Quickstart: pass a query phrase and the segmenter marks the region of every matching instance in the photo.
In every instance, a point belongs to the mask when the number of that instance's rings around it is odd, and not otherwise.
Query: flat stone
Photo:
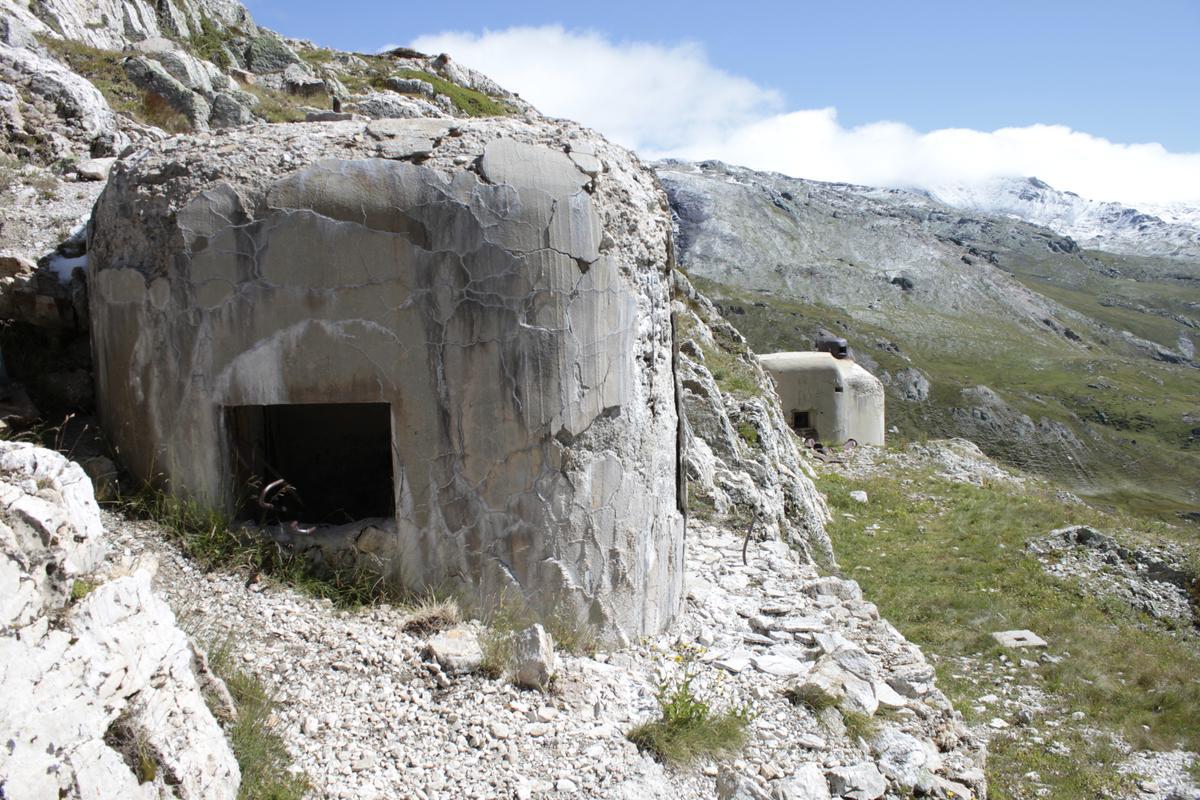
[[[1047,642],[1029,630],[1009,630],[1011,631],[992,632],[992,637],[1002,646],[1008,648],[1044,648],[1048,646]]]
[[[118,159],[114,158],[98,158],[85,160],[76,165],[76,171],[79,176],[80,180],[91,181],[102,181],[107,180],[112,167]]]
[[[832,795],[851,800],[876,800],[884,795],[887,789],[887,782],[873,763],[865,762],[856,765],[837,767],[826,772],[826,778]]]
[[[861,504],[868,504],[868,496],[866,492],[861,490],[850,491],[849,495],[851,499]]]
[[[808,673],[811,668],[811,663],[802,662],[789,656],[773,655],[761,655],[753,658],[752,663],[757,670],[764,673],[781,677],[796,677]]]
[[[801,765],[790,777],[776,782],[771,787],[771,800],[830,800],[831,796],[828,783],[820,768],[817,764],[809,762]]]
[[[477,636],[472,630],[465,628],[455,628],[439,634],[430,639],[425,648],[426,654],[437,662],[444,670],[454,673],[469,673],[478,669],[483,659],[483,652]]]
[[[823,632],[827,629],[826,625],[818,619],[810,617],[791,617],[782,619],[778,624],[778,628],[791,633],[798,633],[802,632],[813,633]]]
[[[714,661],[714,665],[718,667],[734,674],[739,674],[752,665],[752,657],[750,653],[746,651],[735,651],[734,653]]]
[[[898,709],[907,706],[907,700],[885,682],[880,681],[874,684],[874,692],[879,705],[886,708]]]
[[[321,111],[323,112],[306,112],[306,122],[330,122],[351,121],[357,117],[353,113],[345,112]]]

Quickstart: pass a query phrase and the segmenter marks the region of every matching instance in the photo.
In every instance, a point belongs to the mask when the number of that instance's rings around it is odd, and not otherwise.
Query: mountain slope
[[[1195,507],[1200,469],[1200,407],[1195,399],[1199,374],[1192,363],[1200,304],[1200,271],[1193,261],[1129,256],[1081,249],[1074,240],[1020,220],[963,212],[911,192],[806,181],[714,163],[662,162],[657,166],[677,219],[679,263],[760,352],[808,348],[816,328],[826,327],[848,337],[858,357],[889,383],[889,421],[906,437],[962,435],[1011,463],[1069,481],[1078,491],[1157,505],[1163,513]]]
[[[935,187],[927,194],[938,201],[961,210],[995,216],[1011,216],[1030,223],[1046,227],[1062,235],[1071,237],[1086,247],[1127,255],[1157,256],[1193,260],[1200,259],[1200,209],[1179,206],[1150,209],[1137,209],[1119,203],[1090,200],[1068,191],[1060,191],[1034,177],[1024,178],[998,178],[974,184],[960,184]]]

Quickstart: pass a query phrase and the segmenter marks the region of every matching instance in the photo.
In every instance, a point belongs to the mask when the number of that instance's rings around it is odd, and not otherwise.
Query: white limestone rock
[[[776,782],[771,786],[771,800],[831,800],[828,782],[819,766],[815,763],[809,762],[800,765],[790,777]]]
[[[194,670],[195,653],[168,606],[151,591],[151,574],[145,570],[101,584],[73,605],[68,605],[73,580],[95,568],[102,554],[100,514],[82,469],[55,453],[26,444],[0,442],[0,596],[4,596],[0,635],[0,739],[9,744],[0,750],[0,785],[10,800],[50,797],[61,798],[121,797],[234,800],[241,775],[225,736],[206,703]],[[143,785],[118,750],[121,740],[136,741],[156,765],[156,779]]]
[[[515,634],[512,641],[513,669],[513,680],[516,685],[526,688],[545,690],[555,674],[556,660],[552,636],[539,624],[535,624]]]
[[[887,789],[887,782],[873,763],[865,762],[853,765],[838,767],[828,771],[826,776],[832,795],[850,800],[876,800],[884,795]]]
[[[754,539],[784,539],[801,547],[810,559],[834,564],[833,551],[823,527],[830,516],[823,497],[817,492],[782,413],[774,385],[742,337],[692,285],[682,273],[676,272],[674,312],[680,336],[678,367],[680,382],[680,404],[688,423],[685,462],[689,480],[689,505],[693,512],[723,520],[733,515],[749,518]],[[737,396],[722,392],[705,357],[707,352],[735,362],[743,372],[754,376],[754,396]]]
[[[483,651],[477,634],[469,627],[457,627],[438,634],[431,638],[426,646],[426,655],[435,661],[444,671],[455,674],[466,674],[478,670],[483,660]]]

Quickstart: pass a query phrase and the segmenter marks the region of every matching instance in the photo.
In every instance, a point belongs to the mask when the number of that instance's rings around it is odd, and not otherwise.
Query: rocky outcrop
[[[254,450],[230,409],[342,403],[385,404],[380,468],[394,474],[376,519],[305,534],[277,533],[300,547],[317,546],[334,566],[347,557],[411,589],[454,588],[472,605],[520,599],[540,615],[563,614],[617,639],[663,630],[681,603],[683,523],[677,486],[677,418],[670,318],[669,215],[655,179],[631,155],[576,125],[482,118],[470,121],[400,120],[261,127],[210,137],[186,138],[140,152],[117,165],[94,215],[89,252],[92,328],[102,422],[127,464],[139,478],[165,477],[176,491],[233,512],[251,481],[286,478],[311,498],[329,487],[274,470],[272,456],[239,472],[233,459]]]
[[[76,0],[39,0],[31,4],[16,0],[0,0],[0,13],[18,20],[35,33],[47,34],[52,33],[99,49],[119,50],[133,43],[164,37],[187,39],[203,32],[205,23],[223,28],[236,28],[252,32],[257,30],[246,8],[235,0],[91,0],[87,3]]]
[[[818,563],[833,564],[832,549],[823,527],[829,516],[824,500],[810,479],[810,470],[797,452],[795,436],[785,422],[773,382],[741,336],[693,286],[682,273],[675,272],[676,300],[673,305],[680,344],[678,362],[681,405],[688,425],[685,452],[690,510],[695,514],[723,521],[748,530],[756,538],[781,538],[796,545]]]
[[[236,798],[240,771],[221,729],[207,706],[193,667],[197,656],[166,604],[151,589],[148,569],[105,582],[85,593],[79,589],[103,556],[102,527],[89,481],[81,468],[55,453],[25,444],[0,442],[0,598],[0,688],[6,701],[0,709],[0,737],[9,744],[0,751],[0,794],[9,799],[98,797],[228,799]]]

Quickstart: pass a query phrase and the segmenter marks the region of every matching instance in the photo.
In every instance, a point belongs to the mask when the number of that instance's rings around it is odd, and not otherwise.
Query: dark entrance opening
[[[366,518],[394,516],[394,486],[392,466],[390,406],[382,403],[338,403],[226,407],[226,416],[234,454],[240,518],[261,521],[270,514],[282,521],[335,524]],[[281,511],[267,512],[256,502],[261,488],[280,478],[293,488],[280,498]]]
[[[792,427],[798,433],[803,433],[811,430],[810,411],[793,411],[792,416]]]

